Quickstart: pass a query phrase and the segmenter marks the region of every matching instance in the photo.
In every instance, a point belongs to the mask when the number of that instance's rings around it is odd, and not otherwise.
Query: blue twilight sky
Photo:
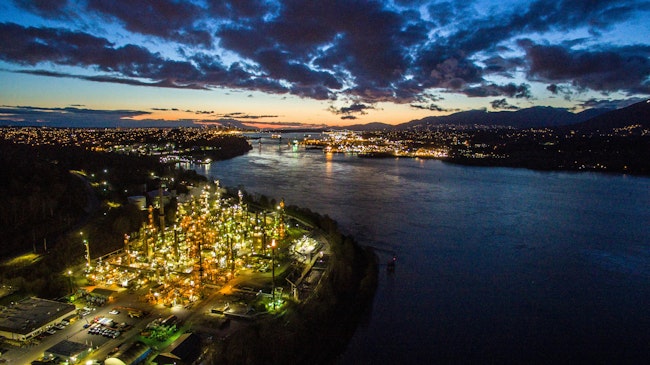
[[[18,123],[88,120],[94,118],[108,122],[125,118],[135,123],[206,123],[229,118],[259,125],[291,124],[340,125],[375,122],[396,124],[423,117],[470,109],[511,110],[544,104],[578,111],[601,105],[625,105],[650,95],[650,1],[544,0],[533,1],[437,0],[348,1],[202,0],[0,0],[0,120]]]

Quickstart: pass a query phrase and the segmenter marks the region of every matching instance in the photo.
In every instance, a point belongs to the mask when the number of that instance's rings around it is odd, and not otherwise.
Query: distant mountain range
[[[614,128],[620,128],[632,125],[638,124],[645,128],[650,128],[650,99],[636,103],[624,108],[618,109],[604,113],[579,123],[572,125],[572,128],[578,130],[608,130]]]
[[[590,130],[618,128],[633,124],[640,124],[648,129],[650,122],[650,100],[644,100],[619,109],[609,108],[592,108],[579,113],[572,113],[566,109],[540,106],[512,111],[489,112],[485,110],[469,110],[443,116],[432,116],[396,125],[381,123],[360,124],[328,128],[338,130],[343,129],[361,131],[373,130],[417,128],[446,125],[464,125],[506,126],[523,129],[532,128],[566,128]],[[143,121],[131,119],[134,115],[142,115],[142,112],[124,110],[108,111],[71,108],[49,110],[28,107],[18,108],[0,108],[0,125],[13,126],[39,125],[53,127],[100,128],[120,127],[124,128],[137,127],[164,127],[197,126],[195,120],[185,120],[172,122],[161,120],[149,120]],[[219,125],[245,129],[254,129],[238,119],[221,119],[204,122],[207,125]],[[315,128],[304,125],[300,128],[277,129],[280,132],[323,130],[322,125]]]
[[[523,129],[530,128],[541,128],[570,127],[574,129],[583,129],[588,130],[617,128],[633,124],[640,124],[647,127],[650,116],[650,100],[645,100],[620,109],[606,108],[597,108],[589,109],[579,113],[573,113],[563,108],[546,107],[542,106],[534,107],[512,111],[489,112],[485,110],[474,110],[464,111],[444,116],[432,116],[396,125],[381,123],[375,123],[351,125],[343,127],[336,127],[333,129],[345,129],[361,131],[370,130],[419,128],[427,126],[458,125],[469,126],[474,125],[497,126],[505,126]]]
[[[341,130],[362,131],[370,131],[374,130],[393,129],[399,126],[398,125],[394,125],[378,122],[371,122],[373,123],[361,124],[350,125],[344,126],[334,126],[329,129],[336,130]]]
[[[495,125],[512,127],[517,128],[535,128],[554,127],[570,125],[584,122],[594,117],[611,111],[611,109],[589,109],[579,113],[573,113],[561,108],[539,106],[512,111],[489,112],[485,110],[473,110],[460,112],[445,116],[432,116],[398,125],[399,129],[418,127],[416,126],[455,125]]]

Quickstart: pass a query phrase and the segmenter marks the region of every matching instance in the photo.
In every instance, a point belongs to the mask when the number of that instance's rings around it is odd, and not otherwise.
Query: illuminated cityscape
[[[339,0],[335,1],[239,0],[1,0],[0,11],[0,365],[134,365],[563,364],[646,364],[650,356],[650,39],[650,0],[567,1],[521,0]]]
[[[218,180],[212,181],[183,169],[192,162],[207,172],[230,154],[262,153],[265,146],[280,153],[326,161],[342,158],[405,158],[419,162],[431,159],[462,163],[495,165],[544,150],[543,165],[558,169],[570,157],[569,169],[645,171],[637,152],[611,153],[630,141],[647,141],[647,131],[644,126],[633,125],[594,132],[545,128],[518,129],[492,126],[439,126],[398,130],[273,133],[197,128],[113,130],[107,129],[3,128],[2,141],[9,154],[30,148],[66,173],[60,176],[48,174],[54,181],[68,175],[81,184],[73,195],[90,197],[95,194],[101,201],[86,200],[83,209],[103,214],[86,228],[73,234],[68,248],[70,256],[61,267],[68,305],[52,303],[49,299],[25,298],[10,304],[0,319],[0,331],[11,351],[7,358],[19,363],[23,361],[75,363],[105,360],[105,364],[131,363],[143,355],[152,363],[176,356],[173,349],[195,343],[194,356],[208,351],[211,359],[233,358],[236,352],[222,350],[247,337],[235,336],[232,343],[226,337],[262,326],[275,334],[277,323],[290,313],[299,328],[311,315],[301,317],[295,306],[317,306],[313,313],[325,313],[322,322],[338,316],[341,310],[329,296],[351,284],[356,295],[372,298],[372,292],[360,284],[372,285],[372,280],[362,281],[345,260],[355,258],[330,219],[309,213],[304,221],[294,206],[290,215],[284,202],[249,196],[245,191],[222,187]],[[40,249],[6,262],[4,267],[18,267],[49,258],[46,239]],[[6,296],[29,287],[29,283],[11,277],[7,282],[21,285],[3,287]],[[386,272],[395,275],[397,256],[390,251]],[[364,303],[351,296],[345,310]],[[43,198],[44,209],[32,202],[37,213],[54,204]],[[593,145],[607,146],[602,153],[593,153]],[[529,167],[539,168],[534,159],[524,158]],[[215,346],[206,338],[224,336]],[[290,346],[265,350],[292,352]],[[245,346],[265,346],[262,339]],[[564,159],[555,160],[547,156],[567,154]],[[369,260],[359,267],[373,267]],[[285,171],[279,170],[272,182]],[[83,261],[74,260],[83,253]],[[321,322],[309,322],[321,328]],[[26,175],[33,169],[26,165]]]

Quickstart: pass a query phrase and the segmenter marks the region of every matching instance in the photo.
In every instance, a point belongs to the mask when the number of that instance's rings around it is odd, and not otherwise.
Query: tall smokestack
[[[163,196],[163,192],[164,184],[160,184],[159,193],[159,210],[160,228],[160,232],[162,244],[166,243],[165,242],[164,232],[165,228],[165,220],[164,209]]]

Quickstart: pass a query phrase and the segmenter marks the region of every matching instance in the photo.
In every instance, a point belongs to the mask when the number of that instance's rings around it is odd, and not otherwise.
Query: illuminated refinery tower
[[[284,210],[285,206],[283,199],[272,213],[263,211],[250,214],[242,192],[233,198],[224,198],[218,184],[207,186],[179,199],[174,224],[170,227],[166,227],[164,221],[164,210],[160,206],[160,225],[154,224],[156,211],[152,205],[148,209],[148,218],[137,233],[124,236],[124,254],[108,263],[116,268],[114,275],[123,276],[111,278],[113,282],[120,283],[138,280],[160,283],[168,287],[167,291],[160,290],[156,299],[170,304],[199,294],[203,283],[216,284],[226,282],[247,264],[247,260],[260,254],[265,255],[271,239],[282,239],[286,234]]]
[[[160,230],[160,235],[162,243],[163,245],[165,242],[165,219],[164,208],[163,193],[163,189],[165,186],[164,184],[160,184],[159,193],[159,208]]]
[[[281,199],[281,200],[278,206],[278,215],[277,230],[278,230],[277,234],[279,238],[284,239],[286,235],[285,214],[285,206],[284,199]]]
[[[149,206],[148,211],[148,224],[144,226],[141,230],[143,236],[144,252],[147,262],[151,262],[153,255],[155,242],[157,234],[156,233],[156,229],[154,225],[153,210],[153,206]]]

